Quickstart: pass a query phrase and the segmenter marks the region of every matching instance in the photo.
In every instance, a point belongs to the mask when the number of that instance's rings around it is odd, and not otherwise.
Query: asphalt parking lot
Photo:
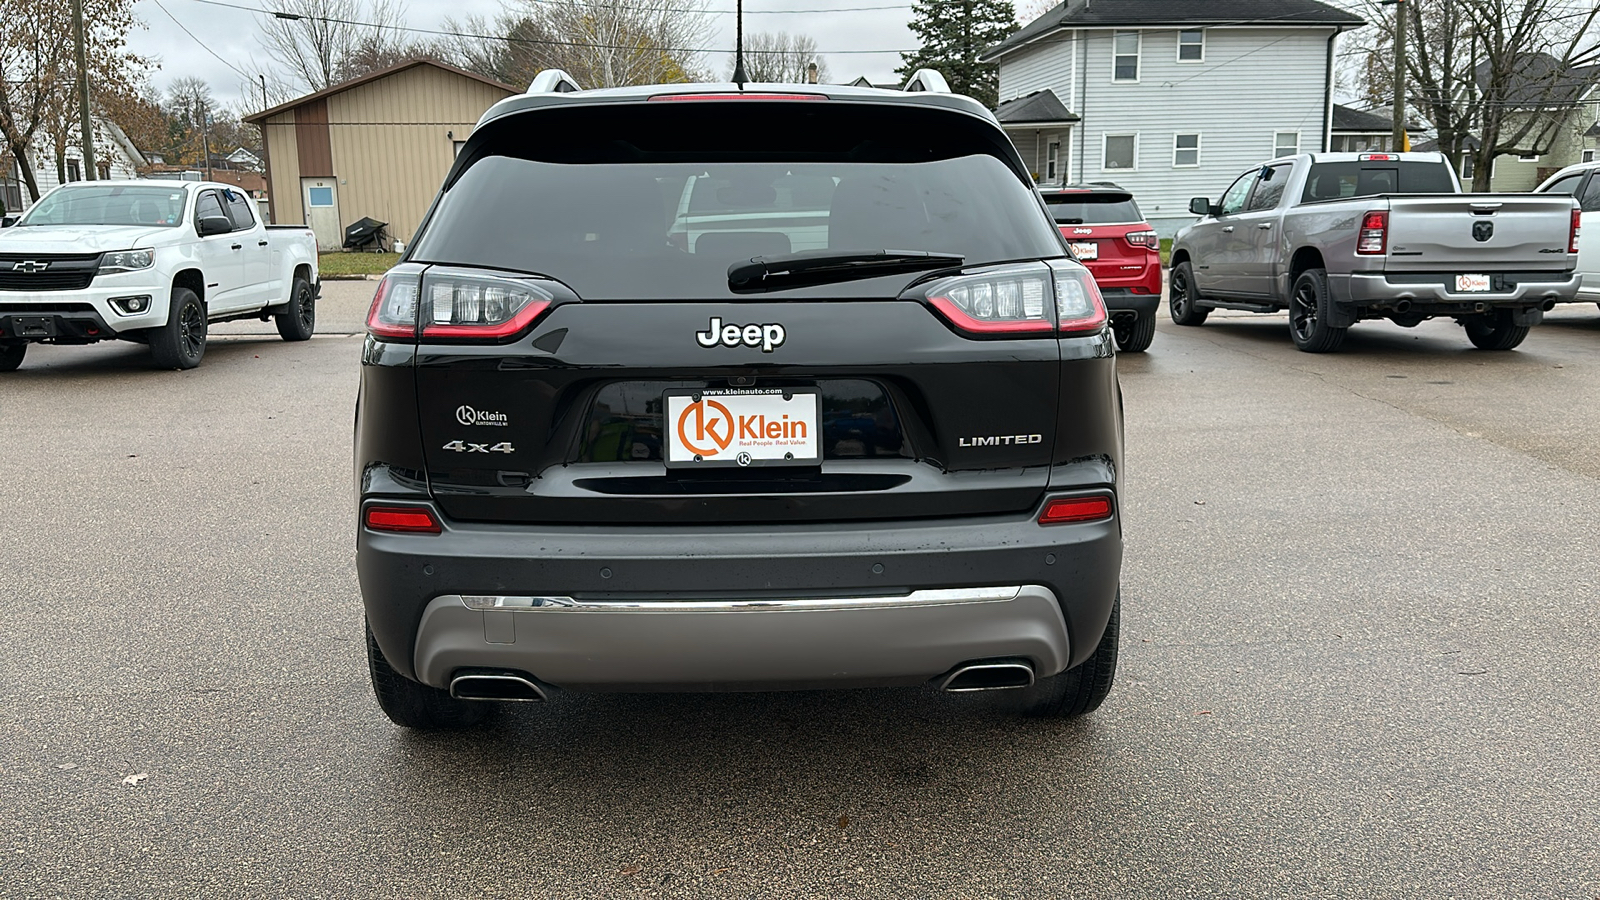
[[[1514,353],[1475,352],[1454,323],[1358,326],[1337,355],[1296,353],[1282,319],[1219,315],[1197,330],[1162,322],[1150,354],[1119,359],[1127,406],[1123,655],[1117,686],[1101,711],[1075,723],[1024,722],[929,691],[867,691],[823,694],[570,696],[516,709],[488,732],[419,737],[390,726],[369,696],[353,562],[350,433],[368,283],[329,283],[316,339],[286,345],[262,322],[221,325],[200,369],[154,372],[139,345],[33,349],[22,369],[0,380],[0,763],[0,895],[371,897],[1233,897],[1600,898],[1600,313],[1587,304],[1557,311]]]

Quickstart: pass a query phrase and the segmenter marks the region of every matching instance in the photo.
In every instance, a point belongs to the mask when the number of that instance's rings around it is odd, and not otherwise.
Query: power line
[[[212,56],[242,77],[248,78],[249,76],[212,50],[210,46],[195,35],[180,21],[158,0],[152,0],[179,28]]]

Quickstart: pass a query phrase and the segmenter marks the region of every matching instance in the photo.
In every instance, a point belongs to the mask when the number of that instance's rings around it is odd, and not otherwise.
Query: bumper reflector
[[[1112,505],[1111,498],[1107,496],[1090,496],[1088,497],[1060,498],[1048,501],[1044,510],[1038,520],[1039,525],[1047,525],[1095,521],[1109,518],[1112,514]]]
[[[364,519],[366,527],[373,530],[389,532],[438,534],[442,533],[442,526],[430,509],[423,507],[375,507],[366,508]]]

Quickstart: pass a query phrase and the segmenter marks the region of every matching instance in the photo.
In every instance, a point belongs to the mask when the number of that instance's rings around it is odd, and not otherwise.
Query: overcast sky
[[[258,41],[259,18],[251,13],[184,0],[136,0],[134,11],[147,27],[129,35],[132,51],[159,60],[160,66],[151,79],[162,92],[175,77],[196,76],[206,80],[219,100],[230,104],[240,96],[241,78],[204,48],[244,70],[257,57],[267,61]],[[896,81],[892,71],[901,63],[897,54],[836,52],[912,48],[917,43],[906,25],[910,17],[910,0],[746,0],[746,32],[783,30],[811,35],[822,52],[834,81],[845,81],[863,74],[878,82]],[[501,8],[501,0],[410,0],[406,25],[419,28],[438,28],[446,17],[461,19],[476,13],[490,18]],[[727,48],[724,52],[706,55],[704,62],[720,75],[726,72],[734,38],[733,0],[711,0],[713,31],[709,46]],[[869,11],[790,14],[761,14],[770,10],[887,6],[904,3],[902,8]],[[257,5],[260,0],[229,0],[243,6]]]

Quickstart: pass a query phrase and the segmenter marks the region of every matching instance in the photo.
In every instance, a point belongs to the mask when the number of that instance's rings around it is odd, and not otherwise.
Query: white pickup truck
[[[248,318],[273,319],[284,340],[304,341],[313,335],[319,286],[315,237],[306,226],[264,226],[247,194],[223,183],[142,181],[75,182],[49,191],[16,223],[0,231],[0,373],[20,366],[29,343],[82,344],[118,339],[147,343],[159,368],[186,369],[198,365],[204,354],[209,323]]]

